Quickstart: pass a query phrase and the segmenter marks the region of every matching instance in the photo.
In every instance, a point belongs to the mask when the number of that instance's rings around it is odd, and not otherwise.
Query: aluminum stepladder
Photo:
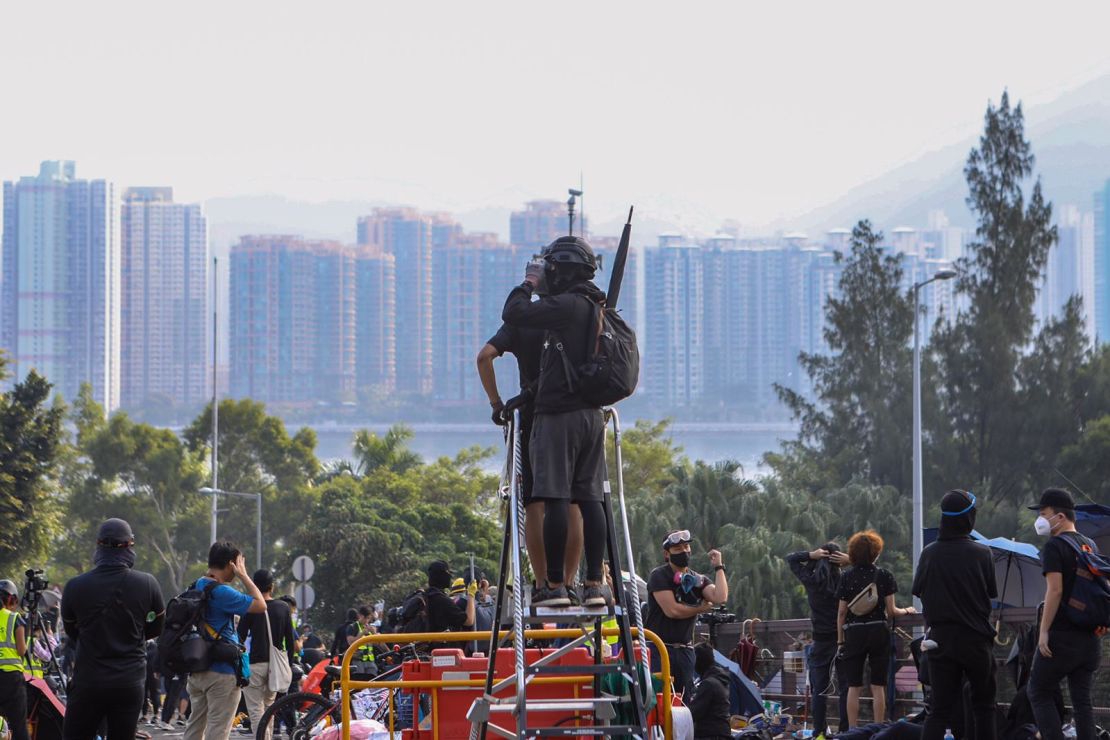
[[[585,608],[547,608],[525,605],[521,550],[524,545],[524,507],[521,495],[521,452],[520,411],[515,409],[508,433],[508,481],[503,481],[500,494],[509,501],[500,563],[498,593],[488,653],[489,658],[484,695],[474,701],[466,717],[472,722],[470,740],[486,740],[488,733],[517,740],[545,737],[624,735],[643,740],[648,740],[645,682],[651,692],[649,673],[650,659],[646,639],[640,637],[638,663],[630,627],[635,626],[642,637],[643,627],[623,487],[620,422],[616,410],[608,407],[602,411],[613,427],[616,476],[629,585],[624,586],[611,501],[611,486],[606,475],[603,500],[607,532],[606,554],[615,587],[613,607]],[[525,625],[552,621],[580,624],[583,635],[548,653],[531,665],[525,665]],[[527,687],[535,675],[593,675],[592,698],[527,700]],[[512,629],[504,638],[512,638],[514,653],[514,675],[495,681],[495,667],[508,573],[512,579]],[[612,673],[621,674],[627,683],[635,724],[613,724],[618,698],[601,693],[601,676]],[[615,617],[619,630],[618,641],[621,657],[619,662],[602,663],[602,622]],[[528,722],[528,712],[561,712],[580,718],[578,722],[551,727],[532,726]],[[583,645],[592,645],[595,664],[591,666],[561,666],[555,664],[562,656]],[[515,726],[505,727],[494,723],[497,713],[516,719]]]

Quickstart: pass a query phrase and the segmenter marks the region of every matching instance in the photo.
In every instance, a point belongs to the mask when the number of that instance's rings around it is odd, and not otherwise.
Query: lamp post
[[[216,496],[221,495],[245,498],[253,498],[256,503],[256,546],[258,569],[263,568],[262,545],[262,493],[235,492],[223,490],[211,487],[204,487],[199,489],[199,493],[213,496],[213,510],[215,510],[216,504]]]
[[[912,535],[913,551],[913,567],[915,574],[923,547],[923,490],[922,445],[919,316],[919,293],[920,289],[936,281],[953,279],[957,274],[953,269],[943,269],[936,272],[931,278],[914,284],[912,288],[914,325],[913,326],[913,443],[912,458],[913,472],[912,485],[913,531]]]
[[[218,490],[218,388],[217,384],[218,320],[218,289],[217,276],[218,260],[214,256],[212,264],[212,290],[213,312],[212,337],[212,430],[211,467],[212,489]],[[211,542],[215,543],[217,539],[217,521],[218,517],[217,498],[212,496],[210,534]]]

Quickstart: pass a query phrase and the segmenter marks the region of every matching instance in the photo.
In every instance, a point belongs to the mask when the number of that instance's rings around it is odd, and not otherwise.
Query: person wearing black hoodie
[[[727,670],[716,663],[713,646],[706,641],[694,646],[695,662],[695,669],[701,680],[688,704],[693,719],[695,740],[731,740],[732,736],[729,718],[730,708],[730,677]]]
[[[527,263],[525,281],[510,292],[503,309],[502,321],[517,328],[546,331],[534,403],[535,414],[529,447],[533,478],[533,500],[544,502],[543,540],[546,559],[546,582],[537,590],[534,606],[563,607],[571,604],[565,582],[565,567],[570,503],[576,503],[582,516],[587,575],[579,598],[584,607],[612,604],[612,596],[603,579],[603,557],[607,537],[603,505],[605,420],[600,408],[586,400],[576,388],[575,376],[595,342],[605,295],[592,281],[598,263],[591,246],[581,237],[567,236],[555,240],[544,252],[542,258]],[[533,295],[542,278],[549,294],[533,302]]]
[[[827,702],[826,698],[833,690],[833,670],[838,649],[837,640],[837,617],[839,606],[838,592],[842,566],[848,565],[849,559],[836,542],[830,541],[818,549],[791,553],[785,557],[792,572],[805,588],[810,609],[813,639],[808,658],[809,680],[812,693],[813,726],[816,734],[826,731]],[[839,692],[839,731],[848,730],[847,713],[847,693],[843,686]]]
[[[996,735],[996,687],[993,642],[996,633],[990,622],[991,604],[998,596],[990,549],[970,537],[976,518],[976,497],[969,491],[955,489],[947,492],[941,500],[941,517],[938,539],[921,552],[911,592],[922,601],[928,638],[937,645],[927,652],[933,699],[923,730],[923,740],[941,740],[956,721],[955,712],[961,707],[964,682],[968,681],[975,728],[970,737],[980,740],[993,740]]]

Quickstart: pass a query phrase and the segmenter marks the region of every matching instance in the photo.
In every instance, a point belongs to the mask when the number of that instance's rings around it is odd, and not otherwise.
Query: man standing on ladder
[[[575,373],[585,362],[597,326],[598,305],[605,301],[605,294],[591,282],[598,264],[591,246],[581,237],[567,236],[558,238],[545,251],[543,258],[528,263],[524,282],[510,293],[503,310],[503,322],[522,330],[546,331],[534,404],[535,415],[529,448],[533,479],[533,500],[544,502],[543,535],[547,577],[533,601],[534,606],[557,607],[570,605],[564,571],[568,545],[570,503],[576,503],[582,515],[587,571],[581,594],[582,606],[602,606],[612,603],[612,596],[603,580],[603,560],[607,537],[603,498],[604,466],[604,419],[601,409],[587,402],[576,390]],[[532,296],[543,279],[550,294],[533,303]]]
[[[492,409],[492,420],[499,425],[507,425],[515,409],[520,409],[522,454],[521,490],[525,513],[525,542],[534,577],[532,597],[536,600],[540,582],[547,572],[543,538],[544,514],[544,502],[533,498],[533,478],[530,464],[528,443],[532,428],[534,415],[533,411],[536,388],[538,383],[545,332],[538,329],[521,329],[505,323],[481,349],[477,358],[478,373]],[[569,510],[569,534],[564,570],[565,582],[572,585],[579,567],[582,548],[582,518],[578,504],[572,501]],[[493,361],[507,352],[516,357],[519,372],[520,394],[503,403],[498,390]],[[541,280],[541,286],[535,291],[539,296],[547,295]]]

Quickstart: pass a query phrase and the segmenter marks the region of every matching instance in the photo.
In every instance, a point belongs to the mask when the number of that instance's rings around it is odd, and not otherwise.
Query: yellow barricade
[[[431,689],[433,739],[439,740],[437,717],[438,690],[442,688],[463,687],[485,687],[485,679],[355,681],[350,678],[350,663],[361,645],[385,643],[398,644],[429,642],[477,642],[488,646],[491,636],[491,631],[472,631],[468,632],[371,634],[360,637],[350,645],[344,655],[341,670],[341,686],[342,740],[350,740],[351,692],[366,689],[388,689],[390,737],[394,736],[393,690],[425,688]],[[644,635],[655,647],[660,657],[660,672],[652,674],[662,680],[664,735],[667,740],[672,739],[671,714],[672,699],[669,656],[661,639],[652,631],[644,629]],[[525,639],[550,640],[581,637],[582,629],[530,629],[525,631]],[[536,676],[529,683],[592,683],[593,676],[579,676]],[[619,635],[619,628],[602,628],[602,636]],[[501,630],[498,637],[512,638],[511,631]],[[633,637],[638,636],[638,630],[634,626],[631,630]],[[412,721],[416,722],[416,710],[414,705]]]

